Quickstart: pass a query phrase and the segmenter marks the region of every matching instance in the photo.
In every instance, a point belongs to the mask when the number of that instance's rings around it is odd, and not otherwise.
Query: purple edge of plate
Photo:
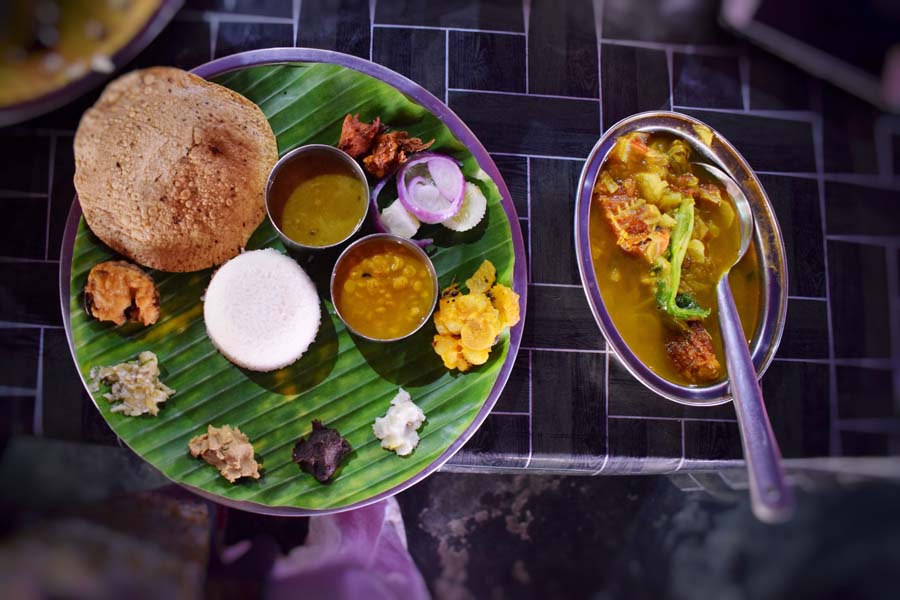
[[[518,354],[524,327],[527,303],[527,273],[524,243],[514,204],[506,184],[488,152],[472,132],[452,110],[423,87],[394,71],[365,59],[333,51],[303,48],[273,48],[243,52],[220,58],[196,67],[191,72],[207,79],[240,69],[271,64],[304,62],[337,64],[357,71],[389,84],[433,113],[473,155],[481,168],[485,170],[497,186],[502,198],[502,205],[509,220],[514,253],[513,288],[521,297],[521,314],[519,323],[511,328],[509,347],[505,361],[486,400],[472,422],[448,448],[423,469],[405,481],[372,497],[341,507],[326,509],[309,509],[293,507],[273,507],[249,501],[234,500],[217,495],[181,482],[176,483],[207,499],[229,507],[256,513],[278,516],[311,516],[337,513],[360,508],[390,497],[411,487],[436,471],[454,456],[473,435],[491,412],[507,382]],[[66,221],[60,258],[60,301],[65,330],[71,354],[75,361],[75,352],[69,311],[71,266],[75,239],[82,212],[76,194]],[[87,390],[87,384],[82,377],[82,382]]]
[[[47,93],[42,96],[28,100],[0,109],[0,126],[11,126],[50,112],[81,96],[117,74],[118,71],[134,58],[158,36],[184,4],[184,0],[162,0],[159,6],[133,38],[110,56],[116,70],[110,74],[91,70],[81,77]]]

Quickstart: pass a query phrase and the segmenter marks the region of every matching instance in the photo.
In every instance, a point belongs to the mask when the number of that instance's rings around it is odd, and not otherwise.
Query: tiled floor
[[[701,460],[738,458],[741,452],[731,407],[693,408],[672,404],[646,391],[608,353],[581,291],[574,256],[571,224],[575,189],[583,160],[603,130],[634,111],[674,108],[706,121],[730,140],[758,171],[781,223],[788,253],[791,298],[786,331],[779,354],[763,382],[769,411],[785,456],[900,453],[900,259],[900,117],[884,116],[861,102],[730,36],[716,25],[716,1],[642,4],[625,0],[565,1],[377,0],[279,1],[192,0],[155,42],[130,65],[171,64],[187,68],[232,52],[262,47],[300,45],[340,51],[375,60],[414,79],[444,101],[471,127],[495,158],[512,193],[529,252],[530,286],[525,338],[513,375],[492,416],[451,464],[457,468],[537,468],[569,472],[674,470]],[[0,177],[0,197],[9,217],[0,227],[0,348],[6,357],[0,367],[0,400],[4,430],[115,442],[70,370],[58,303],[58,258],[63,225],[73,195],[71,138],[81,113],[96,97],[96,91],[67,108],[0,133],[7,168]]]

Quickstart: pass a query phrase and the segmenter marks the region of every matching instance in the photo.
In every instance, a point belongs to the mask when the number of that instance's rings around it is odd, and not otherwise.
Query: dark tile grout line
[[[610,459],[609,432],[609,372],[610,356],[608,352],[606,353],[604,364],[604,380],[605,424],[605,435],[606,455],[603,463],[600,468],[600,472],[606,467]]]
[[[839,420],[837,424],[839,429],[843,431],[853,431],[865,433],[883,434],[900,436],[900,418],[894,417],[892,418],[856,418]]]
[[[528,236],[527,259],[528,283],[530,284],[533,280],[533,241],[531,223],[532,225],[532,207],[531,180],[531,157],[526,157],[526,194],[527,210],[528,228],[527,226]]]
[[[680,419],[681,445],[681,456],[680,460],[675,469],[676,472],[681,471],[684,465],[686,457],[686,439],[685,441],[686,434],[685,423],[684,419]]]
[[[210,60],[214,60],[216,58],[217,42],[219,27],[219,20],[214,18],[209,20],[208,24],[210,32],[209,52]]]
[[[5,264],[22,264],[26,263],[45,264],[59,264],[59,259],[38,259],[34,258],[12,257],[8,257],[0,256],[0,265]]]
[[[533,424],[534,420],[533,413],[533,352],[528,350],[529,379],[528,402],[528,453],[526,462],[523,468],[528,468],[533,458],[533,429],[534,431]]]
[[[544,98],[561,100],[582,101],[595,103],[602,101],[598,98],[589,96],[574,96],[536,93],[522,92],[501,91],[493,90],[458,88],[448,88],[448,91],[463,93],[493,95],[498,95],[519,97]]]
[[[6,321],[0,320],[0,330],[7,329],[63,329],[63,325],[55,325],[31,323],[27,322]]]
[[[778,362],[791,363],[801,363],[825,365],[833,365],[837,367],[845,367],[878,370],[893,370],[892,358],[836,358],[832,359],[826,358],[803,358],[781,357],[776,356],[773,360]]]
[[[879,236],[857,235],[839,235],[835,234],[826,236],[827,241],[845,242],[873,246],[882,246],[888,249],[896,249],[900,248],[900,236]]]
[[[900,179],[892,180],[885,180],[876,175],[868,174],[823,172],[822,176],[826,182],[835,183],[839,183],[869,187],[879,188],[887,190],[900,190]],[[819,173],[811,172],[775,171],[756,170],[755,173],[759,175],[766,175],[812,179],[818,179]]]
[[[260,15],[237,14],[230,12],[207,10],[183,9],[177,13],[175,20],[185,22],[210,22],[215,21],[223,23],[251,24],[288,25],[292,25],[292,18],[288,17],[276,17]]]
[[[55,157],[56,153],[57,137],[54,135],[50,137],[49,144],[48,179],[47,188],[46,211],[45,242],[44,260],[49,259],[50,230],[52,194],[54,180],[55,168]]]
[[[611,419],[632,420],[652,420],[674,422],[674,421],[683,422],[727,423],[737,423],[737,419],[723,418],[682,417],[645,416],[641,415],[610,415],[607,417]]]
[[[372,27],[380,29],[405,29],[418,30],[441,31],[448,31],[468,33],[482,33],[500,35],[525,36],[525,32],[485,29],[467,28],[447,26],[434,26],[414,25],[374,23]]]
[[[683,54],[688,54],[708,56],[715,56],[738,57],[740,53],[740,49],[735,47],[710,45],[701,45],[655,42],[648,42],[636,40],[625,40],[604,38],[600,38],[599,43],[608,45],[629,47],[664,51],[669,50]]]
[[[553,160],[585,161],[585,157],[571,157],[557,156],[533,154],[502,152],[489,152],[489,154],[499,156],[513,157],[530,159],[533,158]]]
[[[606,354],[610,351],[606,349],[586,349],[564,348],[536,347],[520,345],[521,350],[526,350],[538,352],[576,353],[585,354]]]
[[[0,385],[0,396],[9,397],[33,397],[36,393],[36,388],[16,386],[12,386]]]
[[[302,0],[292,0],[292,29],[293,33],[292,40],[292,46],[296,47],[298,44],[300,29],[300,17],[302,9]],[[370,60],[371,58],[371,28],[370,30]],[[371,0],[370,5],[375,1]],[[370,12],[371,14],[371,7]]]
[[[744,47],[739,57],[738,62],[741,90],[742,102],[743,108],[746,112],[750,110],[750,72],[751,66],[746,47]]]
[[[829,373],[829,456],[839,456],[843,454],[841,437],[836,425],[839,418],[839,412],[837,388],[837,369],[834,363],[835,357],[834,337],[830,282],[825,191],[824,168],[824,139],[823,102],[821,85],[811,81],[809,85],[810,105],[816,117],[812,123],[813,148],[817,177],[816,181],[818,190],[824,263],[825,289],[827,305],[828,358],[832,362],[828,365]]]
[[[900,286],[897,279],[898,267],[898,250],[894,248],[885,248],[886,270],[889,275],[887,280],[889,313],[888,318],[890,327],[891,347],[893,368],[892,372],[893,402],[896,415],[900,413]]]
[[[752,116],[782,120],[806,122],[811,122],[816,118],[816,114],[811,111],[799,110],[748,109],[740,109],[709,107],[701,107],[682,105],[673,105],[673,110],[679,111],[684,110],[708,112],[737,115]]]
[[[529,58],[529,44],[530,22],[531,0],[523,0],[522,4],[523,22],[525,38],[525,92],[526,94],[530,93]]]
[[[674,110],[674,53],[670,48],[665,51],[666,58],[668,81],[669,105],[669,110]]]
[[[604,404],[604,425],[605,437],[604,441],[605,447],[605,455],[602,463],[598,469],[591,474],[598,475],[602,473],[608,464],[610,457],[609,432],[609,368],[610,358],[608,350],[604,359],[604,396],[603,400]]]
[[[584,287],[579,284],[572,284],[552,283],[534,282],[530,282],[529,285],[539,287],[565,288],[570,289],[581,289]]]
[[[39,347],[36,381],[35,395],[33,409],[33,421],[32,428],[34,436],[43,436],[43,381],[44,359],[44,329],[40,328]]]
[[[450,93],[449,84],[449,30],[445,30],[445,61],[444,65],[445,69],[444,76],[445,91],[444,100],[445,105],[449,105],[449,91]]]
[[[605,132],[604,127],[603,100],[602,77],[602,32],[604,5],[604,0],[593,0],[593,4],[595,33],[595,40],[597,48],[597,64],[598,86],[598,109],[599,131],[601,135]]]
[[[527,282],[531,282],[533,278],[533,251],[533,240],[531,227],[532,219],[531,168],[531,158],[526,156],[526,200],[528,241],[526,250],[527,254]],[[534,384],[533,369],[533,354],[532,350],[528,350],[528,378],[529,382],[528,395],[528,455],[524,466],[526,470],[530,465],[533,459],[534,437],[533,389]],[[526,63],[526,75],[529,67]],[[530,10],[530,0],[523,0],[529,3]],[[527,40],[526,42],[526,53],[527,51]]]
[[[893,150],[892,137],[900,133],[900,116],[882,114],[876,120],[874,126],[874,138],[876,153],[876,158],[878,165],[878,176],[885,184],[898,183],[893,172]]]
[[[49,136],[54,135],[62,137],[64,136],[73,137],[77,131],[73,130],[54,128],[46,128],[40,127],[30,128],[26,127],[21,124],[13,125],[4,133],[9,133],[15,135],[44,136]]]
[[[370,33],[369,56],[369,61],[374,61],[374,35],[375,17],[377,5],[377,0],[369,0],[370,24]]]
[[[48,196],[48,194],[40,192],[21,192],[13,190],[0,190],[0,200],[7,198],[13,199],[30,198],[40,199]]]

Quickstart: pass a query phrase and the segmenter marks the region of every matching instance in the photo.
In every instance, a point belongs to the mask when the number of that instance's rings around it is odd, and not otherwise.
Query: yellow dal
[[[397,242],[383,239],[375,239],[363,243],[350,250],[339,265],[333,289],[335,303],[342,317],[357,332],[371,338],[380,339],[391,339],[404,336],[416,330],[429,316],[435,300],[434,284],[427,265],[421,256]]]
[[[332,157],[315,155],[301,156],[283,168],[285,181],[272,189],[276,194],[275,205],[282,204],[278,225],[282,232],[294,241],[307,246],[329,246],[347,239],[354,231],[364,216],[367,202],[365,185],[357,178],[349,166]]]

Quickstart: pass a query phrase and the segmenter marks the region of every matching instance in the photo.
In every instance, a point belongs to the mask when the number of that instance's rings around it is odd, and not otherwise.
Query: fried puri
[[[174,272],[194,271],[217,265],[237,255],[265,216],[265,182],[278,157],[276,139],[262,111],[243,96],[179,69],[158,67],[128,73],[109,84],[95,105],[83,116],[74,140],[76,168],[75,184],[87,224],[104,243],[135,262],[159,270]]]

